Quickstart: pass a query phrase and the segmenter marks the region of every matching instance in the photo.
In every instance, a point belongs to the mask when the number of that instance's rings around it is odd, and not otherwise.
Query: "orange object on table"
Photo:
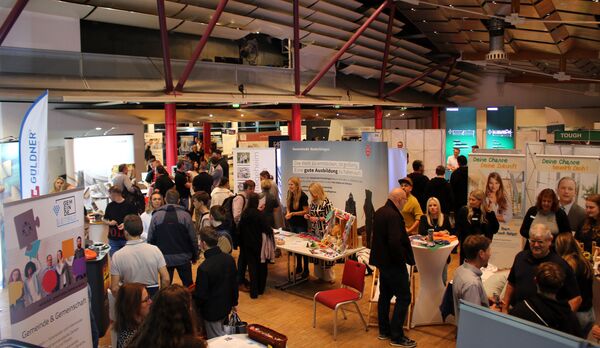
[[[448,234],[443,232],[434,232],[434,240],[445,240],[449,242],[452,242],[457,240],[457,236]]]
[[[84,252],[84,253],[86,260],[95,260],[97,257],[97,253],[93,250],[89,249],[85,249]]]

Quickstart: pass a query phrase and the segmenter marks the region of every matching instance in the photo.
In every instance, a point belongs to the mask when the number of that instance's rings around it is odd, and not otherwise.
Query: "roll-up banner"
[[[145,146],[150,146],[150,150],[157,160],[164,164],[163,151],[163,133],[144,133]]]
[[[265,170],[269,172],[274,178],[276,171],[276,153],[275,148],[235,148],[233,151],[233,160],[234,164],[233,168],[234,182],[234,194],[243,191],[243,183],[247,180],[252,180],[256,183],[255,192],[261,192],[260,181],[260,173]]]
[[[48,93],[47,89],[30,107],[22,121],[19,138],[20,150],[21,186],[23,199],[37,196],[48,193],[49,182],[48,173]]]
[[[463,108],[454,107],[456,108],[446,108],[446,145],[445,147],[446,157],[452,155],[454,148],[460,148],[460,154],[467,157],[471,152],[471,146],[476,145],[477,143],[476,130],[476,108],[467,107]]]
[[[515,110],[514,106],[501,106],[499,107],[487,107],[487,125],[485,134],[486,138],[486,148],[491,149],[515,149]]]
[[[4,271],[8,278],[8,298],[12,338],[45,347],[92,347],[91,337],[89,303],[87,287],[86,264],[83,246],[84,232],[83,189],[76,189],[5,204],[5,238],[7,254]]]
[[[469,169],[469,192],[476,189],[482,190],[486,196],[486,203],[495,212],[500,224],[499,232],[494,236],[492,257],[490,263],[502,270],[512,267],[515,255],[522,250],[522,239],[519,233],[526,207],[525,202],[525,178],[526,158],[524,154],[478,153],[470,154]]]
[[[359,228],[366,225],[368,230],[371,226],[372,216],[375,210],[382,206],[386,201],[388,193],[388,154],[387,143],[379,142],[328,142],[312,141],[298,142],[290,141],[281,143],[281,158],[283,197],[287,192],[287,183],[290,177],[300,177],[303,191],[311,198],[308,187],[313,182],[320,183],[334,207],[341,209],[356,215]]]
[[[528,168],[527,198],[529,206],[535,205],[537,195],[545,188],[557,190],[558,183],[562,177],[568,177],[573,178],[576,185],[574,203],[585,208],[585,196],[598,192],[600,169],[600,156],[572,155],[533,154],[533,168]]]

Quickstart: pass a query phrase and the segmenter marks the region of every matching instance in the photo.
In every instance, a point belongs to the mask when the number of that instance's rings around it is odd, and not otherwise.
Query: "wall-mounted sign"
[[[485,134],[486,138],[486,148],[491,149],[514,149],[515,145],[515,133],[514,129],[515,117],[515,110],[514,106],[503,106],[499,107],[487,107],[487,126]]]
[[[555,131],[555,142],[600,142],[600,130],[583,130],[579,131]]]
[[[453,148],[460,148],[460,154],[467,156],[471,153],[471,146],[476,145],[476,108],[466,107],[468,108],[446,108],[446,146],[445,150],[447,156],[453,154]]]

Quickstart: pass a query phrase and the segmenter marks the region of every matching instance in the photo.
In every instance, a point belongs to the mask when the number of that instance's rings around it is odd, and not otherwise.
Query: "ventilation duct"
[[[490,19],[488,28],[489,32],[489,46],[490,52],[486,56],[486,61],[500,62],[508,60],[507,54],[504,50],[504,21],[501,19],[495,18]]]

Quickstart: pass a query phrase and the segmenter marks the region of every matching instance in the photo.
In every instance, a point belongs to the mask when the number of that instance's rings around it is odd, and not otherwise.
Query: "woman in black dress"
[[[286,202],[286,209],[287,207],[285,218],[288,222],[291,232],[298,233],[306,233],[308,230],[308,224],[304,216],[309,210],[308,196],[302,191],[300,179],[297,177],[291,177],[288,181],[288,190]],[[301,274],[302,278],[307,278],[309,275],[309,260],[307,256],[296,255],[296,271],[295,275]]]
[[[474,190],[469,195],[467,205],[461,208],[457,214],[456,223],[456,230],[459,240],[461,246],[467,236],[477,234],[482,234],[491,240],[493,239],[493,235],[497,233],[499,229],[499,223],[494,212],[488,208],[485,202],[485,193],[481,190]],[[461,247],[460,254],[460,264],[463,264],[465,256]]]

